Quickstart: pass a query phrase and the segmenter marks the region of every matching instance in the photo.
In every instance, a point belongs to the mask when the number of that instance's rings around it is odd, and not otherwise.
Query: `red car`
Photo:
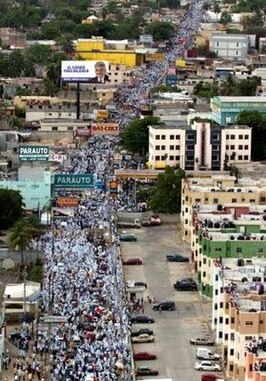
[[[143,261],[141,259],[137,258],[129,258],[131,259],[123,260],[123,265],[139,265],[143,264]]]
[[[153,360],[157,359],[157,355],[152,353],[146,352],[136,352],[138,353],[134,353],[133,357],[135,361],[148,360]]]

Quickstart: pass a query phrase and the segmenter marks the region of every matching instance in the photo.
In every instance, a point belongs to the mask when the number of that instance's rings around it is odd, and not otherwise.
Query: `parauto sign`
[[[55,174],[54,177],[54,188],[59,189],[57,188],[65,189],[63,188],[74,189],[85,189],[92,188],[94,187],[93,174]]]
[[[20,145],[18,149],[19,156],[19,160],[22,161],[48,161],[49,159],[49,147],[47,146],[22,146]]]

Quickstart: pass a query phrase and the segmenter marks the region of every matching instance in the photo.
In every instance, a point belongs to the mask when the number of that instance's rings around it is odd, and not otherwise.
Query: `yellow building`
[[[140,66],[144,61],[144,54],[136,52],[132,50],[126,50],[118,49],[120,50],[112,49],[105,49],[105,40],[101,38],[97,38],[95,39],[78,39],[77,44],[76,51],[76,55],[83,59],[88,60],[107,61],[110,63],[126,65],[128,67]]]

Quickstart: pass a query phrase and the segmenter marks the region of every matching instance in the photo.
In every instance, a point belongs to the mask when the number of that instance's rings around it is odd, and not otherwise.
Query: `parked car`
[[[164,310],[172,311],[176,309],[175,302],[173,301],[163,301],[163,302],[155,304],[153,304],[152,309],[156,311],[161,310],[163,311]]]
[[[209,374],[203,374],[201,377],[201,381],[224,381],[223,377],[222,379],[221,376],[215,374],[211,374],[211,373]]]
[[[154,337],[150,335],[146,334],[140,334],[140,335],[133,337],[132,338],[132,342],[135,343],[145,343],[154,342]]]
[[[134,315],[132,316],[131,317],[131,323],[154,323],[155,321],[155,319],[146,315]]]
[[[204,361],[200,362],[196,362],[194,366],[194,367],[196,370],[205,371],[205,370],[210,371],[218,371],[218,372],[222,370],[221,366],[212,362],[208,361]]]
[[[120,241],[127,242],[132,242],[137,241],[137,237],[133,234],[121,234],[120,237]]]
[[[151,220],[151,225],[154,226],[159,226],[161,224],[161,220],[159,215],[157,214],[153,214],[151,217],[150,222]]]
[[[196,338],[192,338],[190,339],[190,343],[193,345],[200,345],[209,346],[213,346],[215,343],[213,339],[209,337],[198,337]]]
[[[131,332],[131,337],[135,337],[140,335],[143,334],[153,335],[153,331],[151,329],[145,328],[141,328],[137,330]]]
[[[153,360],[157,359],[157,355],[149,352],[136,352],[138,353],[134,353],[133,356],[134,360],[136,361],[149,360]]]
[[[176,281],[175,285],[174,283],[174,288],[179,291],[197,291],[198,288],[196,283],[193,279],[189,278],[185,278],[178,281]]]
[[[152,369],[145,365],[146,366],[141,366],[136,369],[136,376],[157,376],[159,373],[159,371],[154,369]]]
[[[166,260],[169,262],[189,262],[189,258],[187,257],[185,257],[179,254],[168,254],[170,255],[166,255]]]
[[[146,282],[138,281],[127,281],[126,283],[127,287],[145,287],[147,290],[148,284]]]
[[[126,260],[123,260],[123,265],[142,265],[143,261],[139,258],[130,258]]]

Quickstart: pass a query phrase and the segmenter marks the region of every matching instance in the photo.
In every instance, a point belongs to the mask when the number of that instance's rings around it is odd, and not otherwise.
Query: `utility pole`
[[[26,317],[27,312],[26,307],[26,300],[27,296],[26,289],[26,278],[28,274],[27,275],[26,267],[24,267],[23,272],[23,308],[24,316]]]

